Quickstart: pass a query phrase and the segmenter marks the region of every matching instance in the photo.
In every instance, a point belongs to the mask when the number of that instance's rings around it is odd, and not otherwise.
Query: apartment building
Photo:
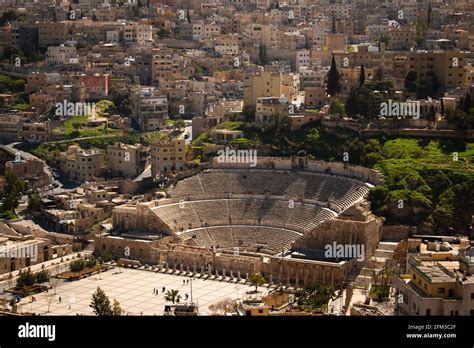
[[[143,131],[154,131],[166,126],[168,117],[168,100],[166,96],[161,94],[158,90],[153,87],[141,87],[134,91],[132,98],[132,115],[138,123]]]
[[[149,25],[137,23],[125,23],[123,30],[123,39],[125,43],[130,45],[133,44],[143,45],[150,42],[153,42],[153,26]]]
[[[416,34],[416,26],[403,26],[401,27],[391,27],[387,34],[388,40],[388,44],[387,49],[392,50],[403,50],[407,51],[411,49],[411,48],[415,46]]]
[[[288,100],[285,98],[282,99],[274,97],[265,97],[261,98],[257,98],[257,102],[255,116],[255,122],[267,124],[273,122],[276,115],[288,115],[290,105],[288,104]],[[291,107],[296,108],[292,106]]]
[[[70,26],[68,22],[64,21],[62,22],[50,22],[38,23],[38,43],[40,47],[43,47],[59,45],[64,43],[68,40],[69,36],[69,30]]]
[[[82,182],[95,180],[97,178],[102,176],[105,170],[105,159],[104,152],[98,149],[84,150],[75,144],[68,147],[67,152],[61,152],[59,158],[60,168],[71,180]]]
[[[279,98],[283,93],[283,85],[282,83],[283,77],[282,73],[278,73],[266,71],[255,75],[246,76],[244,80],[244,107],[255,107],[257,103],[257,99],[263,97],[275,97]]]
[[[48,65],[53,66],[62,66],[67,64],[76,63],[78,62],[78,57],[76,47],[70,45],[66,45],[62,44],[59,46],[49,46],[46,53],[46,60]]]
[[[112,145],[107,146],[107,160],[109,171],[113,176],[117,176],[130,178],[134,177],[142,172],[146,163],[146,149],[141,144],[135,145],[129,145],[121,143],[116,143]]]
[[[79,82],[85,86],[86,94],[87,99],[99,99],[107,97],[109,92],[110,75],[106,74],[100,75],[101,74],[96,74],[91,76],[83,75],[79,76]]]
[[[408,64],[406,74],[410,71],[416,71],[417,73],[418,82],[422,82],[431,72],[434,72],[439,81],[440,85],[445,88],[454,88],[463,87],[466,80],[465,76],[466,72],[465,67],[467,64],[467,56],[465,52],[457,51],[445,51],[440,50],[436,51],[424,51],[410,52],[407,54],[408,60]]]
[[[183,170],[185,167],[185,143],[184,134],[179,137],[171,139],[164,140],[151,144],[150,150],[151,160],[151,167],[152,177],[156,178],[159,173],[165,173],[173,170]]]
[[[394,280],[394,286],[397,292],[396,310],[399,314],[406,315],[434,316],[439,315],[447,316],[468,315],[474,315],[474,256],[468,239],[455,240],[453,236],[449,241],[431,241],[427,243],[415,238],[408,240],[407,272]]]
[[[214,47],[215,51],[223,55],[236,55],[240,54],[241,50],[241,39],[240,35],[236,34],[226,35],[216,37],[215,40]]]

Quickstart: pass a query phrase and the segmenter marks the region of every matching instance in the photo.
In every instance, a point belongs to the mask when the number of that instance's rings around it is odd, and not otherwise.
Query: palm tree
[[[165,300],[173,303],[174,305],[177,300],[178,300],[180,296],[179,295],[179,290],[167,290],[165,294]]]

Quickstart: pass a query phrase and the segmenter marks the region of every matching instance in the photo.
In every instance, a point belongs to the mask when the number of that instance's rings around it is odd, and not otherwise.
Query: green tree
[[[4,26],[6,24],[10,22],[16,21],[18,17],[18,15],[16,11],[12,9],[9,9],[5,10],[0,18],[0,26]]]
[[[40,210],[42,201],[41,198],[41,197],[37,189],[35,188],[36,189],[29,190],[28,193],[28,208],[33,211],[37,211]]]
[[[371,203],[371,207],[372,211],[378,215],[385,215],[388,210],[387,204],[389,203],[389,191],[387,187],[378,185],[370,190],[368,198]]]
[[[50,275],[48,271],[44,269],[40,271],[35,274],[35,282],[39,284],[42,284],[49,281],[50,277]]]
[[[98,287],[96,291],[92,296],[92,298],[91,302],[89,306],[93,309],[94,314],[98,316],[108,316],[113,314],[113,313],[109,298],[108,298],[103,290],[99,287]]]
[[[25,287],[32,286],[35,282],[36,278],[35,276],[30,269],[25,270],[27,271],[21,271],[20,269],[18,276],[16,285],[18,286],[16,287]]]
[[[330,299],[334,297],[334,291],[332,287],[328,286],[318,283],[310,283],[303,288],[298,290],[295,295],[296,295],[296,301],[298,305],[305,307],[310,310],[316,309],[320,310],[327,306]]]
[[[339,99],[335,98],[331,98],[329,109],[329,114],[335,118],[343,118],[346,113],[344,105]]]
[[[349,94],[349,95],[346,101],[346,110],[348,115],[353,118],[357,116],[359,114],[358,101],[358,90],[354,88],[353,88]]]
[[[124,310],[121,307],[119,302],[115,299],[114,299],[111,311],[112,312],[112,316],[122,316],[124,314]]]
[[[24,181],[15,174],[11,172],[5,174],[6,184],[3,194],[4,199],[2,207],[2,212],[13,212],[19,205],[20,200],[25,187]]]
[[[363,64],[362,63],[360,70],[359,83],[359,87],[362,87],[365,83],[365,68]]]
[[[69,267],[70,271],[76,273],[81,272],[86,266],[86,265],[83,259],[80,259],[70,262]]]
[[[409,71],[406,76],[405,78],[404,85],[405,89],[410,92],[415,92],[417,88],[417,82],[416,84],[417,78],[417,72],[415,71]]]
[[[465,113],[469,113],[471,108],[471,97],[469,92],[468,92],[465,97],[464,100],[462,107],[462,108]]]
[[[178,302],[180,297],[179,294],[179,290],[175,290],[171,289],[172,290],[167,290],[164,297],[166,302],[167,301],[172,302],[174,305],[177,300]]]
[[[339,93],[342,89],[340,81],[340,75],[337,69],[337,68],[334,55],[333,55],[330,69],[327,76],[327,91],[329,95],[333,96]]]
[[[263,276],[259,273],[256,273],[251,276],[250,277],[249,279],[251,286],[255,286],[255,291],[257,291],[259,286],[263,285],[265,282],[265,280]]]

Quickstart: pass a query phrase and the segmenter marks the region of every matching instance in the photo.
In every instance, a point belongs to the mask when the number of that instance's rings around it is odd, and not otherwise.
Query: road
[[[44,171],[51,179],[51,183],[55,188],[48,190],[44,190],[40,192],[45,195],[50,194],[59,194],[70,191],[79,185],[73,184],[64,178],[58,178],[62,180],[62,182],[53,176],[53,170],[46,162],[34,155],[28,152],[23,151],[14,147],[21,142],[16,142],[5,145],[0,145],[0,149],[2,149],[7,152],[15,156],[16,153],[19,153],[22,159],[29,160],[35,159],[40,161],[44,163]],[[64,187],[67,183],[68,188]]]

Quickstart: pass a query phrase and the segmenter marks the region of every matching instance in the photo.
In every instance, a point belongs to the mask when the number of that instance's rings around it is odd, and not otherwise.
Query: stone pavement
[[[98,287],[105,291],[112,304],[114,298],[118,300],[122,308],[131,315],[163,315],[165,304],[172,304],[165,301],[162,288],[179,290],[179,293],[182,297],[180,303],[184,303],[185,293],[189,295],[188,303],[190,302],[191,288],[191,281],[183,286],[183,279],[189,279],[189,277],[125,268],[116,268],[100,274],[100,280],[98,274],[76,281],[63,281],[57,285],[56,294],[50,305],[50,312],[47,314],[48,304],[48,296],[54,293],[52,289],[48,292],[35,295],[36,301],[31,302],[31,296],[23,299],[20,303],[22,312],[34,312],[40,315],[93,315],[92,308],[89,307],[92,295]],[[225,298],[237,299],[245,297],[245,292],[255,289],[248,285],[194,278],[192,282],[193,294],[193,300],[199,307],[199,315],[211,314],[208,306]],[[267,287],[258,287],[262,294],[268,293]],[[153,294],[154,287],[160,292],[157,296]],[[59,304],[59,295],[63,299]]]

